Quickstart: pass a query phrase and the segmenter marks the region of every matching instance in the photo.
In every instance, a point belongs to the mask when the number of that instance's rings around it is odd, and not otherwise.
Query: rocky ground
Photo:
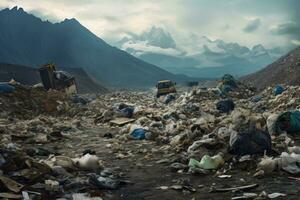
[[[167,96],[156,99],[153,92],[116,92],[98,96],[94,95],[79,96],[70,98],[57,91],[45,91],[40,88],[27,87],[13,83],[15,90],[10,93],[0,93],[0,197],[4,199],[133,199],[288,199],[299,199],[300,178],[296,178],[300,171],[299,147],[299,135],[285,131],[279,133],[272,128],[277,115],[289,110],[300,109],[300,86],[284,86],[285,91],[275,96],[271,87],[259,93],[240,84],[233,92],[221,94],[218,88],[197,88],[187,89],[173,96]],[[234,104],[228,111],[216,106],[220,100],[232,100]],[[235,135],[248,136],[237,146],[235,142]],[[270,149],[267,141],[270,137]]]

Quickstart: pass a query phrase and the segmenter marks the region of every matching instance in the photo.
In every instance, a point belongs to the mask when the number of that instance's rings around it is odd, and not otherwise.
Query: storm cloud
[[[300,2],[299,0],[292,0],[290,4],[289,5],[290,17],[290,21],[286,23],[279,24],[277,25],[277,29],[273,29],[273,34],[275,30],[275,34],[276,33],[280,35],[285,35],[289,37],[294,44],[299,45],[300,45]]]
[[[258,19],[254,19],[250,20],[246,26],[243,30],[246,32],[250,33],[253,32],[258,29],[261,24],[261,20],[257,18]]]
[[[298,23],[294,22],[288,22],[286,23],[278,24],[278,25],[273,27],[272,29],[271,27],[271,31],[273,34],[282,35],[296,35],[294,36],[300,35],[300,27]]]

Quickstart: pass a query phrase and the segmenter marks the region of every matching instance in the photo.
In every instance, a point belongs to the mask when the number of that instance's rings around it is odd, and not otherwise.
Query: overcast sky
[[[174,38],[178,44],[184,45],[188,45],[193,35],[206,36],[211,39],[222,39],[228,42],[236,42],[251,47],[256,44],[261,43],[267,47],[284,46],[295,44],[300,45],[300,0],[45,0],[41,1],[37,0],[0,0],[0,8],[19,6],[26,11],[53,22],[58,22],[66,18],[76,18],[81,24],[85,26],[101,38],[112,44],[118,40],[128,32],[132,32],[138,34],[154,25],[166,29]]]

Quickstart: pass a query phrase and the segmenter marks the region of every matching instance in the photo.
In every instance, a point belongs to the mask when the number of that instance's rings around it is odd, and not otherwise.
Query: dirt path
[[[215,173],[204,175],[190,175],[186,173],[178,173],[170,171],[170,165],[177,155],[165,150],[154,142],[131,140],[122,143],[122,145],[118,145],[118,140],[113,138],[109,139],[103,137],[104,133],[113,131],[101,128],[85,130],[84,133],[75,135],[66,141],[59,141],[53,145],[63,154],[68,155],[80,154],[84,150],[88,149],[96,151],[97,155],[104,161],[106,168],[117,168],[122,174],[123,179],[131,182],[117,190],[109,191],[104,191],[102,194],[103,199],[109,199],[116,200],[120,199],[129,200],[146,200],[163,199],[167,200],[196,199],[230,199],[237,196],[242,196],[243,192],[231,192],[217,193],[211,192],[212,188],[223,188],[255,184],[260,184],[256,188],[244,191],[259,194],[264,191],[268,194],[275,192],[287,194],[287,197],[280,197],[276,199],[299,199],[300,192],[298,189],[300,185],[300,181],[290,180],[287,175],[280,172],[276,172],[272,175],[267,176],[261,179],[253,178],[254,171],[249,172],[237,169],[226,172],[233,177],[226,179],[218,178]],[[178,185],[178,182],[188,182],[196,191],[168,189],[164,190],[158,188],[162,186],[167,186]]]

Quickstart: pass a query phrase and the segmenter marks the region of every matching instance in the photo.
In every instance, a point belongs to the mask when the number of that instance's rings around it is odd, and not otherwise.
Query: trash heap
[[[110,126],[123,126],[120,130],[120,137],[123,138],[125,133],[128,138],[141,140],[145,139],[154,140],[157,142],[163,141],[179,152],[186,152],[192,160],[189,165],[194,166],[200,166],[200,164],[195,164],[195,158],[207,160],[209,154],[214,157],[217,156],[220,163],[225,164],[219,160],[220,155],[230,154],[234,156],[257,155],[272,154],[272,144],[270,130],[270,124],[280,123],[281,118],[277,117],[275,122],[270,119],[276,114],[289,109],[298,109],[299,103],[299,87],[291,86],[285,86],[286,89],[278,94],[274,94],[272,88],[269,88],[257,95],[252,89],[242,85],[229,75],[225,75],[221,81],[217,88],[204,89],[198,88],[183,94],[166,103],[164,99],[169,97],[161,98],[156,100],[147,93],[130,93],[130,97],[123,94],[113,94],[120,96],[116,100],[124,99],[123,106],[128,104],[133,110],[128,120],[123,123],[115,124],[113,119],[125,117],[113,102],[115,97],[107,97],[110,103],[102,106],[103,110],[96,116],[95,123],[103,124],[107,123]],[[293,129],[297,131],[300,124],[295,123]],[[286,120],[296,121],[292,117]],[[298,118],[297,110],[290,113],[296,113]],[[102,98],[102,102],[108,100]],[[105,110],[105,106],[110,108]]]
[[[63,112],[69,109],[68,104],[67,96],[61,92],[55,91],[51,91],[47,92],[41,87],[32,87],[21,85],[17,83],[11,83],[9,87],[14,88],[10,91],[6,91],[0,92],[1,96],[0,103],[1,104],[0,111],[2,116],[8,116],[14,118],[30,119],[34,115],[38,115],[42,113],[48,114],[52,114],[56,113]]]
[[[278,94],[279,91],[275,88],[279,87],[278,85],[274,88],[270,87],[266,89],[259,94],[256,95],[251,98],[251,101],[254,103],[248,105],[253,106],[252,109],[254,109],[259,112],[271,111],[272,112],[278,112],[292,110],[299,110],[300,108],[300,87],[298,86],[290,86],[284,85],[280,90],[280,94]]]
[[[54,91],[46,92],[38,88],[29,88],[19,85],[14,85],[15,91],[0,93],[1,110],[0,123],[1,140],[0,153],[0,196],[10,195],[21,198],[29,197],[39,199],[60,198],[75,199],[86,198],[100,191],[115,190],[129,182],[121,171],[108,168],[112,164],[102,161],[108,156],[98,157],[102,154],[91,148],[103,140],[107,141],[105,148],[111,149],[110,159],[130,159],[142,154],[146,160],[152,158],[157,151],[163,153],[157,155],[171,155],[167,158],[155,157],[157,165],[164,164],[173,173],[195,176],[216,176],[220,178],[230,178],[233,171],[246,170],[253,178],[266,176],[279,173],[300,174],[300,147],[296,136],[300,133],[300,109],[299,105],[300,87],[282,85],[282,89],[270,88],[258,93],[235,80],[232,76],[225,75],[216,88],[203,88],[197,87],[184,93],[172,94],[158,98],[152,92],[115,92],[87,99],[79,97],[69,98]],[[212,186],[210,191],[223,192],[255,188],[259,185],[254,183],[235,188],[219,188]],[[195,188],[183,184],[170,187],[162,186],[158,188],[164,190],[170,188],[183,191],[196,192]],[[147,150],[134,149],[134,145],[152,148],[151,152]],[[277,195],[282,196],[286,194],[262,194],[270,198]],[[86,144],[91,150],[79,145]],[[105,130],[101,136],[98,130]]]
[[[72,138],[80,138],[89,125],[82,120],[83,115],[88,115],[86,105],[87,102],[83,102],[83,97],[78,96],[68,97],[64,93],[56,91],[46,91],[40,87],[31,87],[22,85],[18,83],[2,83],[0,93],[1,110],[0,125],[0,199],[55,199],[61,197],[69,199],[78,199],[89,198],[83,191],[92,191],[101,189],[116,189],[127,182],[114,178],[119,174],[110,169],[105,169],[102,160],[96,155],[96,152],[88,149],[78,149],[78,152],[67,150],[73,146],[68,141]]]
[[[216,173],[221,177],[226,176],[233,169],[242,169],[251,170],[254,177],[263,176],[279,169],[294,174],[299,173],[299,164],[300,153],[297,141],[293,141],[293,134],[300,133],[299,97],[300,93],[300,87],[294,86],[283,86],[278,90],[278,85],[274,88],[268,88],[260,93],[256,93],[253,89],[239,83],[231,77],[225,76],[217,88],[196,88],[183,94],[176,94],[171,98],[167,96],[156,99],[146,93],[130,93],[130,96],[125,97],[121,94],[117,97],[107,97],[100,102],[109,100],[108,109],[102,108],[102,114],[96,116],[95,123],[112,127],[120,127],[119,135],[115,136],[121,141],[136,140],[150,140],[163,147],[167,151],[176,152],[178,159],[169,166],[173,172],[191,174],[212,175]],[[120,119],[125,116],[120,113],[117,105],[120,101],[134,110],[131,116],[120,123],[114,123],[116,118]],[[230,90],[224,90],[229,84]],[[165,99],[172,99],[166,103]]]

